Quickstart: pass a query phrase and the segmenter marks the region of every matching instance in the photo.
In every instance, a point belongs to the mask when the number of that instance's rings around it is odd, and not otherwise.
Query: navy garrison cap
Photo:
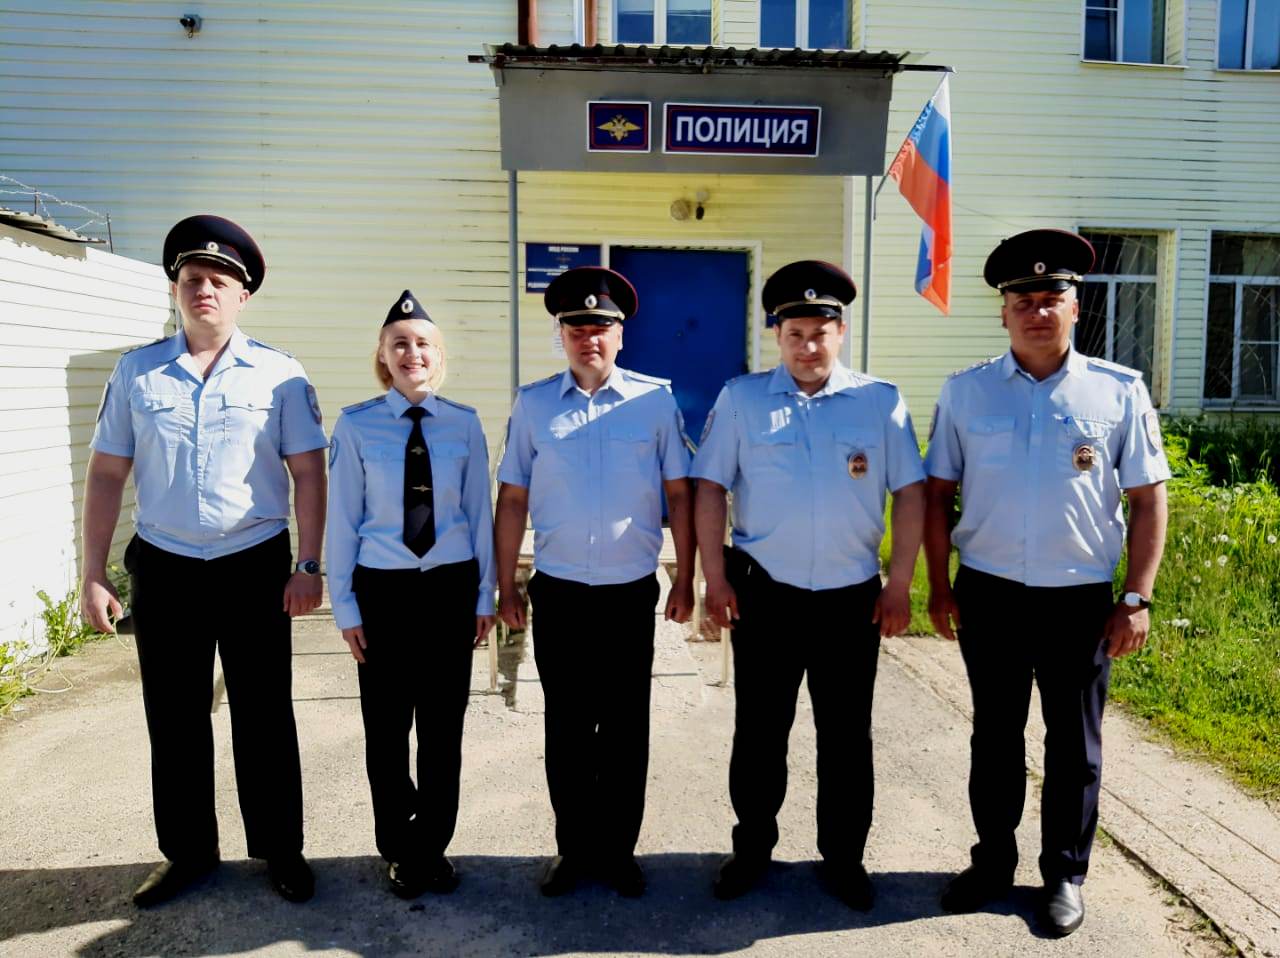
[[[638,297],[632,284],[618,272],[602,267],[578,267],[559,274],[548,286],[544,295],[544,302],[548,311],[562,323],[570,325],[608,325],[628,319],[638,310]]]
[[[854,282],[842,269],[830,263],[814,260],[805,260],[790,263],[774,272],[765,283],[762,293],[762,302],[767,314],[766,326],[773,326],[788,318],[811,317],[842,319],[843,307],[854,301],[857,292]]]
[[[1091,270],[1095,262],[1095,252],[1090,243],[1076,233],[1058,229],[1037,229],[1021,233],[1002,241],[988,257],[984,269],[984,278],[988,285],[1002,292],[1062,291],[1083,280],[1083,276]]]
[[[406,289],[391,306],[384,321],[383,326],[402,320],[411,319],[419,319],[433,322],[427,312],[410,290]]]
[[[163,267],[170,280],[176,281],[181,265],[191,259],[207,260],[232,269],[240,278],[249,292],[254,294],[261,285],[265,271],[265,264],[261,251],[248,232],[230,220],[217,216],[205,214],[188,217],[176,224],[168,233],[163,246]]]

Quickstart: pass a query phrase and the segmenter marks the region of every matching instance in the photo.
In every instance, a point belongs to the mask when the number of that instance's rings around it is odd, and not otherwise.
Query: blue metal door
[[[670,379],[690,437],[697,442],[707,416],[726,380],[747,371],[746,351],[749,286],[748,255],[744,252],[652,249],[613,247],[610,251],[610,267],[626,276],[637,290],[640,305],[637,314],[625,323],[622,350],[617,361],[625,368]]]

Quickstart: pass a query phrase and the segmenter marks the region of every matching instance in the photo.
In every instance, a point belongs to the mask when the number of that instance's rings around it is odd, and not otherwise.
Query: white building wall
[[[90,441],[103,386],[122,350],[161,337],[171,314],[166,280],[158,267],[85,246],[46,238],[0,224],[0,644],[39,641],[37,590],[44,590],[57,602],[78,579],[79,526]],[[116,563],[132,531],[133,488],[129,482],[110,557]]]
[[[247,332],[297,355],[316,384],[329,426],[341,407],[379,392],[369,365],[382,318],[404,288],[413,289],[445,331],[455,374],[445,392],[480,409],[488,434],[500,436],[508,408],[504,370],[507,315],[506,178],[498,162],[496,88],[489,68],[465,62],[485,44],[516,39],[516,0],[382,0],[377,4],[319,4],[304,0],[228,0],[174,4],[129,0],[109,3],[51,0],[0,12],[0,172],[112,214],[117,252],[158,263],[164,234],[181,216],[214,211],[242,223],[260,242],[268,263],[265,284],[243,315]],[[203,15],[203,31],[189,40],[176,19],[187,11]]]

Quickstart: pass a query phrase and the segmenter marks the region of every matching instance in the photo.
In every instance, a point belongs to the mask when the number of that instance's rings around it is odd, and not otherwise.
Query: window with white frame
[[[1136,63],[1165,63],[1165,0],[1085,0],[1084,60]]]
[[[781,48],[846,49],[851,45],[851,20],[849,0],[760,0],[760,46]]]
[[[1081,234],[1094,246],[1097,258],[1094,270],[1086,276],[1081,293],[1081,308],[1074,335],[1074,347],[1081,353],[1109,360],[1142,371],[1149,385],[1153,381],[1159,312],[1158,305],[1159,235],[1154,233],[1106,232],[1082,230]]]
[[[618,0],[616,7],[615,35],[617,42],[630,44],[707,45],[711,43],[711,0]]]
[[[1220,0],[1219,13],[1218,67],[1225,69],[1273,70],[1280,69],[1280,0]]]
[[[1280,236],[1215,233],[1211,243],[1208,312],[1206,324],[1204,399],[1252,402],[1280,402]]]

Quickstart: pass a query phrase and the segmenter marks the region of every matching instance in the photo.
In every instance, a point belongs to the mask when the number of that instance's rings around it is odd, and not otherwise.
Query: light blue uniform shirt
[[[206,378],[202,379],[181,329],[174,336],[127,352],[118,362],[108,382],[91,445],[95,451],[132,459],[136,492],[135,520],[138,536],[161,549],[187,557],[211,559],[237,552],[269,539],[287,527],[290,505],[290,480],[282,457],[326,447],[319,406],[301,364],[290,355],[251,339],[237,329]]]
[[[1123,548],[1125,533],[1120,491],[1169,479],[1157,416],[1139,371],[1082,355],[1071,349],[1061,369],[1039,383],[1021,368],[1011,352],[952,375],[943,386],[931,430],[926,466],[929,475],[961,484],[962,515],[951,536],[963,564],[977,570],[1030,585],[1052,587],[1111,581]]]
[[[593,396],[578,387],[570,370],[520,388],[510,417],[505,452],[497,475],[500,481],[528,489],[530,515],[534,533],[534,568],[552,576],[592,585],[627,583],[656,572],[662,541],[662,482],[687,478],[689,463],[681,417],[668,381],[617,368]]]
[[[478,416],[473,408],[430,394],[418,404],[428,412],[421,421],[430,456],[436,542],[420,559],[403,542],[405,454],[413,422],[404,415],[410,402],[394,388],[384,396],[345,408],[335,424],[331,445],[326,553],[329,591],[334,617],[339,628],[353,628],[363,622],[351,585],[356,564],[375,569],[428,569],[475,558],[481,570],[476,615],[495,614],[495,572],[493,545],[493,522],[487,448]]]
[[[895,491],[924,479],[917,441],[907,408],[895,385],[836,365],[826,385],[812,396],[804,394],[784,365],[728,381],[710,414],[693,466],[693,475],[732,490],[732,542],[746,552],[775,580],[809,590],[840,588],[865,581],[880,572],[878,552],[883,535],[886,490]]]

